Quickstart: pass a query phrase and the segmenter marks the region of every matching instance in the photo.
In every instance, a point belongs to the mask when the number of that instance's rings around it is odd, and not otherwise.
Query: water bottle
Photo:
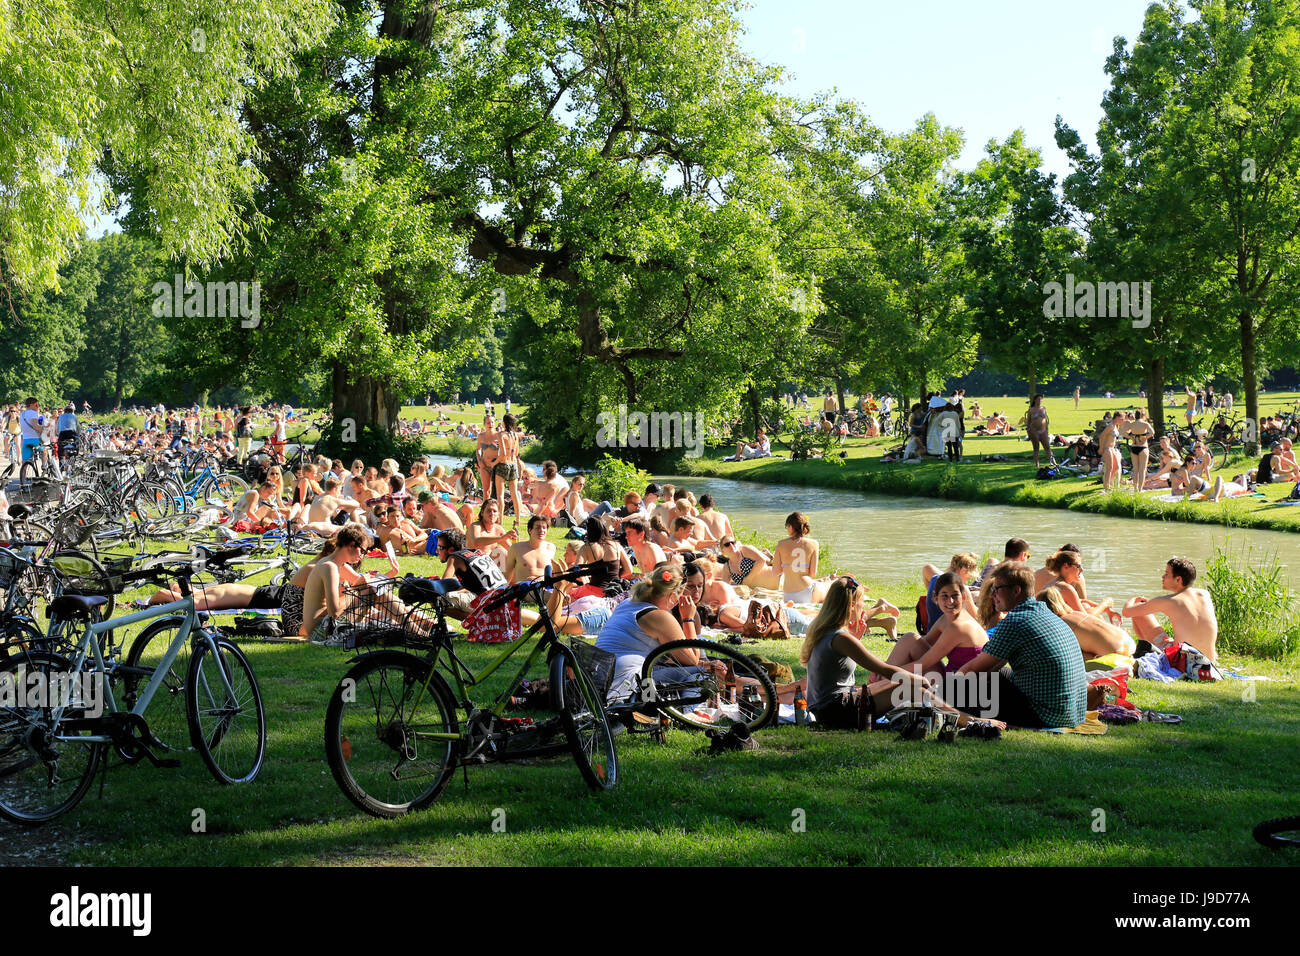
[[[794,721],[796,725],[802,725],[807,724],[807,702],[801,690],[796,690],[793,703],[794,711]]]

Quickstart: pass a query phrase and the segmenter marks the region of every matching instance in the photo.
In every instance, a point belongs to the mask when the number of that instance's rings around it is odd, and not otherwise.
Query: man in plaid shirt
[[[982,710],[978,716],[1000,719],[1013,726],[1036,728],[1073,727],[1085,721],[1087,689],[1082,651],[1070,627],[1033,597],[1034,573],[1026,563],[1007,561],[993,569],[986,587],[992,588],[996,609],[1007,614],[993,631],[981,653],[958,671],[962,674],[992,673],[992,714]],[[1003,667],[1010,664],[1010,675]]]

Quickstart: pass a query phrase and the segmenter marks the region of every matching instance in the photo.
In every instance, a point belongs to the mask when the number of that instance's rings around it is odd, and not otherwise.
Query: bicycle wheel
[[[561,644],[556,644],[550,663],[550,685],[555,707],[559,711],[572,754],[582,775],[592,790],[599,791],[615,787],[618,777],[618,761],[615,743],[600,696],[572,650]]]
[[[54,535],[52,529],[46,524],[28,517],[16,519],[12,518],[6,519],[3,524],[7,525],[6,532],[8,536],[7,540],[34,543],[39,546],[48,542]]]
[[[202,498],[214,494],[229,506],[238,502],[249,489],[249,484],[237,475],[229,473],[215,474],[200,492],[198,497]]]
[[[158,484],[144,484],[132,495],[130,505],[140,521],[146,523],[156,522],[171,516],[177,510],[175,500],[167,489]]]
[[[30,460],[22,463],[19,475],[19,489],[24,498],[31,495],[34,483],[40,479],[39,466],[35,460]]]
[[[307,532],[290,533],[286,540],[288,550],[297,554],[314,556],[320,553],[326,539],[313,533]]]
[[[265,713],[258,683],[247,658],[235,644],[224,637],[214,637],[212,645],[201,637],[196,645],[187,674],[185,700],[192,743],[215,778],[222,784],[248,783],[256,778],[264,761],[266,745]]]
[[[192,644],[188,642],[180,650],[150,702],[146,712],[146,718],[151,732],[169,751],[186,751],[191,745],[186,704],[186,678],[189,672]],[[125,659],[122,671],[123,685],[123,708],[133,710],[141,694],[152,680],[166,653],[184,622],[184,617],[176,616],[152,621],[134,640]]]
[[[776,690],[766,669],[749,657],[724,645],[700,638],[662,643],[646,657],[642,668],[641,685],[644,703],[652,703],[679,723],[695,729],[725,728],[743,722],[751,732],[775,721],[778,709]],[[695,650],[707,663],[703,667],[683,666],[672,654],[681,650]],[[730,700],[734,690],[735,701]]]
[[[77,740],[89,732],[68,732],[65,722],[85,716],[85,701],[74,701],[65,706],[49,697],[36,706],[27,706],[31,687],[43,685],[47,688],[72,669],[69,661],[56,655],[30,651],[0,663],[0,735],[0,815],[18,824],[33,825],[44,823],[75,807],[88,790],[103,754],[104,745]]]
[[[1262,845],[1269,848],[1300,847],[1300,816],[1293,816],[1266,821],[1259,824],[1253,830],[1253,838]]]
[[[11,618],[0,623],[0,660],[4,660],[42,647],[46,642],[45,636],[31,622],[18,618]]]
[[[325,751],[334,779],[347,798],[362,810],[377,817],[391,818],[429,806],[439,797],[455,769],[458,746],[454,739],[430,739],[424,734],[459,734],[455,700],[441,675],[430,671],[429,662],[401,652],[386,651],[368,654],[347,672],[329,699],[325,723]]]

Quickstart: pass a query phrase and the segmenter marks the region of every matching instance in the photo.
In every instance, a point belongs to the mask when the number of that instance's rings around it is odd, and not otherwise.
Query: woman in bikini
[[[1136,641],[1127,631],[1099,617],[1076,611],[1070,608],[1062,590],[1057,588],[1048,588],[1039,592],[1036,597],[1067,624],[1075,634],[1084,657],[1089,660],[1115,653],[1132,656],[1136,648]]]
[[[1135,412],[1134,421],[1127,426],[1126,434],[1130,447],[1132,471],[1132,481],[1135,493],[1144,490],[1146,484],[1147,466],[1150,454],[1149,443],[1155,435],[1155,430],[1147,420],[1145,411],[1140,409]]]
[[[499,433],[496,431],[493,417],[488,413],[484,417],[483,426],[476,437],[476,455],[481,488],[486,497],[493,497],[490,493],[493,488],[492,479],[495,467],[500,457]]]
[[[806,517],[795,511],[786,518],[786,527],[790,536],[779,543],[774,553],[773,568],[781,575],[785,599],[796,604],[820,604],[825,598],[830,582],[816,580],[819,551],[819,542],[807,536],[811,527]]]
[[[989,637],[971,610],[973,606],[966,584],[958,573],[949,571],[937,575],[933,596],[941,612],[924,637],[914,634],[901,636],[887,659],[888,664],[907,668],[919,674],[955,672],[978,655]]]
[[[427,463],[422,459],[417,459],[410,465],[410,472],[405,481],[405,489],[410,496],[417,497],[421,491],[430,491],[434,490],[427,475]],[[439,487],[439,491],[446,490]]]
[[[512,415],[506,415],[503,420],[503,428],[498,434],[500,446],[500,456],[494,470],[497,480],[496,498],[503,514],[505,513],[505,494],[508,486],[513,505],[515,531],[518,532],[523,508],[523,503],[519,487],[520,470],[519,453],[519,435],[516,418]]]
[[[1117,412],[1101,430],[1098,437],[1098,448],[1101,455],[1103,472],[1102,476],[1104,491],[1109,492],[1122,478],[1122,467],[1120,455],[1117,446],[1119,431],[1123,424],[1123,419]]]
[[[1034,458],[1034,465],[1036,470],[1040,467],[1039,452],[1040,445],[1047,455],[1049,466],[1055,464],[1051,450],[1048,414],[1042,406],[1043,395],[1035,394],[1031,400],[1030,407],[1027,414],[1026,425],[1027,434],[1032,446]]]
[[[468,548],[485,552],[504,570],[507,549],[517,541],[517,534],[513,531],[508,531],[499,523],[500,507],[496,499],[487,499],[480,508],[478,520],[468,525],[467,534],[467,544]]]
[[[1148,489],[1169,487],[1174,473],[1183,467],[1183,462],[1181,458],[1172,446],[1168,436],[1164,436],[1159,439],[1160,453],[1160,466],[1157,472],[1146,480],[1145,487]]]
[[[744,585],[754,588],[760,587],[774,590],[780,587],[781,575],[769,566],[772,555],[753,546],[741,543],[731,536],[724,536],[719,544],[720,572],[727,574],[732,585]]]
[[[610,538],[601,519],[597,517],[590,517],[585,524],[584,543],[578,552],[578,563],[598,565],[596,569],[587,579],[588,584],[602,588],[609,583],[621,578],[631,578],[633,573],[630,561],[625,550]]]

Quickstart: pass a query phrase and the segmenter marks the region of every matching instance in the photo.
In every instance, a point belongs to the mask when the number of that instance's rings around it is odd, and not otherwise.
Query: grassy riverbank
[[[1123,517],[1185,521],[1296,532],[1300,530],[1300,508],[1280,505],[1291,489],[1290,483],[1261,486],[1263,497],[1229,499],[1217,504],[1205,501],[1165,502],[1155,500],[1165,492],[1134,494],[1130,485],[1108,494],[1102,491],[1099,478],[1062,478],[1048,481],[1038,480],[1029,443],[1021,433],[985,438],[968,435],[965,444],[966,461],[954,464],[934,459],[917,463],[882,463],[883,452],[898,443],[892,439],[850,439],[844,446],[846,457],[842,465],[819,460],[790,461],[787,450],[774,443],[775,458],[735,462],[719,460],[730,451],[716,451],[696,459],[683,458],[677,467],[685,474],[741,480],[846,489],[882,494],[929,497],[1031,507],[1060,508]],[[1136,395],[1109,400],[1085,398],[1077,412],[1069,398],[1050,398],[1045,401],[1054,433],[1077,434],[1105,411],[1139,406]],[[987,412],[997,408],[1014,420],[1024,401],[972,397]],[[1212,474],[1229,479],[1258,462],[1238,455]],[[1261,403],[1261,415],[1293,407],[1295,395],[1267,396]],[[1006,461],[983,461],[984,456],[1005,455]]]
[[[459,775],[432,809],[395,821],[374,820],[354,810],[337,789],[324,761],[321,737],[326,699],[348,665],[349,652],[314,647],[244,643],[260,680],[268,717],[268,762],[259,780],[246,787],[218,787],[194,754],[184,754],[179,770],[115,769],[68,819],[32,832],[0,823],[0,847],[23,851],[22,861],[49,860],[94,865],[600,865],[604,864],[803,865],[1277,865],[1296,861],[1255,845],[1249,831],[1258,820],[1293,812],[1300,768],[1278,756],[1280,743],[1300,733],[1300,698],[1292,665],[1231,657],[1229,667],[1286,681],[1255,684],[1253,700],[1235,680],[1215,685],[1136,683],[1131,694],[1141,706],[1183,715],[1182,726],[1142,724],[1087,738],[1015,731],[999,742],[903,743],[892,735],[819,732],[789,726],[760,733],[760,752],[713,758],[699,756],[703,735],[675,730],[663,746],[642,737],[619,737],[622,780],[613,792],[591,796],[568,758],[471,771],[467,791]],[[798,641],[766,642],[746,650],[790,664],[799,676]],[[906,607],[918,594],[916,583],[876,582],[872,592]],[[477,670],[500,649],[457,642],[457,652]],[[428,575],[440,570],[431,558],[402,558],[403,569]],[[881,657],[891,648],[881,637],[866,639]],[[194,832],[195,809],[204,810],[205,832]],[[1105,812],[1105,832],[1094,829],[1098,808]]]

